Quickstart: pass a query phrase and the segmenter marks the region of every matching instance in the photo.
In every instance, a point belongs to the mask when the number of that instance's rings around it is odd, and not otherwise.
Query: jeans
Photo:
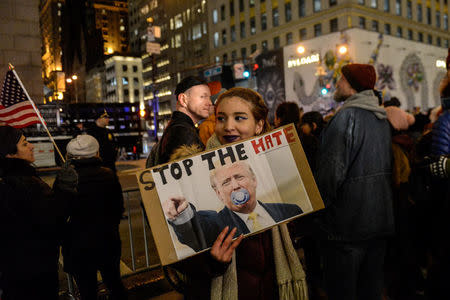
[[[322,247],[324,258],[324,278],[329,300],[378,300],[382,299],[383,286],[384,282],[383,267],[386,249],[386,240],[382,239],[372,239],[372,240],[357,242],[348,242],[326,241]]]

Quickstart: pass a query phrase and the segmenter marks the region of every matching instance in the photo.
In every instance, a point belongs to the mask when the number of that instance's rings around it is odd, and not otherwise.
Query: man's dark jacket
[[[235,235],[237,237],[242,234],[248,234],[250,231],[242,219],[236,214],[226,207],[218,212],[210,210],[203,210],[197,211],[191,203],[191,207],[194,211],[194,218],[185,224],[177,225],[170,222],[180,242],[189,246],[197,252],[212,246],[220,232],[227,226],[230,228],[237,228]],[[259,202],[272,218],[277,223],[303,213],[300,207],[294,204],[276,203],[265,203]]]
[[[433,126],[432,135],[432,144],[431,151],[433,155],[450,155],[450,110],[446,110],[438,119]]]
[[[115,164],[117,155],[117,142],[113,134],[109,129],[100,127],[95,124],[88,129],[87,133],[97,139],[99,146],[99,150],[100,156],[103,162],[103,166],[107,167],[116,172]]]
[[[339,111],[324,130],[322,134],[316,178],[318,186],[326,207],[325,214],[322,225],[327,239],[331,240],[354,241],[365,240],[394,233],[391,181],[392,157],[391,139],[389,125],[387,119],[380,119],[371,111],[355,107],[349,107]]]
[[[0,271],[4,277],[21,279],[25,277],[30,279],[52,273],[57,274],[57,265],[60,245],[63,234],[62,230],[67,214],[67,195],[63,196],[61,191],[54,191],[43,181],[37,176],[34,167],[24,160],[20,159],[5,158],[0,160],[0,235],[1,239],[0,254]]]
[[[166,163],[169,161],[172,154],[183,145],[189,146],[194,145],[199,145],[202,150],[205,148],[199,136],[198,131],[194,123],[191,118],[187,115],[179,111],[175,111],[172,115],[171,119],[162,136],[158,153],[158,159],[157,164],[161,164]]]
[[[120,258],[120,240],[118,228],[124,208],[122,192],[121,186],[115,173],[110,168],[102,167],[100,158],[91,158],[71,160],[78,174],[78,186],[74,201],[71,201],[70,210],[70,219],[66,226],[65,238],[63,246],[64,262],[64,267],[66,272],[76,271],[76,267],[87,265],[95,265],[107,261],[114,261],[118,262]]]

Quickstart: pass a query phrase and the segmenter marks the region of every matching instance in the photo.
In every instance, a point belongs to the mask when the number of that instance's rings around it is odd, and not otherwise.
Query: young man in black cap
[[[170,121],[164,132],[162,137],[155,149],[156,153],[150,154],[147,163],[147,167],[165,163],[169,161],[172,154],[178,149],[183,146],[198,146],[199,150],[203,150],[204,146],[198,134],[198,122],[209,117],[210,111],[210,106],[212,105],[210,97],[211,95],[210,90],[206,82],[196,77],[190,76],[182,80],[176,87],[175,94],[177,100],[176,109],[173,113]]]
[[[392,158],[390,129],[385,110],[378,105],[378,100],[373,91],[376,80],[376,74],[372,65],[350,64],[342,67],[342,75],[336,85],[334,100],[345,103],[322,132],[316,178],[318,186],[326,206],[322,222],[325,283],[329,300],[341,299],[350,300],[362,299],[369,300],[378,300],[382,298],[383,280],[383,265],[386,246],[386,237],[394,232],[391,183],[391,164]]]
[[[104,112],[96,119],[95,123],[92,127],[88,129],[87,133],[95,138],[98,142],[100,146],[100,156],[103,162],[102,166],[112,169],[115,173],[116,169],[115,165],[117,154],[117,143],[115,138],[113,134],[110,130],[106,128],[108,126],[110,117],[105,109]]]

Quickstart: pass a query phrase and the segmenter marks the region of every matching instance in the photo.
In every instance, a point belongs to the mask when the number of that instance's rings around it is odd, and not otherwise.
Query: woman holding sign
[[[243,240],[242,235],[236,236],[236,228],[225,227],[217,237],[210,251],[211,262],[208,267],[213,271],[203,275],[200,271],[203,267],[192,262],[188,268],[184,270],[191,278],[185,294],[190,298],[205,298],[209,291],[211,299],[307,299],[307,293],[304,272],[292,244],[286,224],[282,224],[259,234],[251,236]],[[265,133],[271,129],[267,120],[268,110],[261,96],[253,90],[244,88],[233,88],[220,95],[216,103],[216,122],[215,133],[206,144],[209,149],[256,136]],[[250,201],[251,190],[241,189],[228,194],[230,202],[235,203],[229,207],[243,207],[246,200]],[[235,169],[246,169],[245,164],[235,164]],[[235,178],[234,174],[227,177]],[[254,220],[255,225],[259,221]]]

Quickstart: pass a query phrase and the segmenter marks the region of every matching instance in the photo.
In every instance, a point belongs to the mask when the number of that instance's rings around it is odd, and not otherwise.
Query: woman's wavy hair
[[[268,121],[268,109],[261,95],[251,89],[247,88],[238,87],[234,87],[221,94],[215,103],[216,107],[216,115],[217,113],[217,108],[223,99],[228,98],[234,97],[238,97],[247,102],[251,105],[251,111],[256,121],[264,120],[263,131],[259,134],[263,134],[271,130],[270,125]]]

